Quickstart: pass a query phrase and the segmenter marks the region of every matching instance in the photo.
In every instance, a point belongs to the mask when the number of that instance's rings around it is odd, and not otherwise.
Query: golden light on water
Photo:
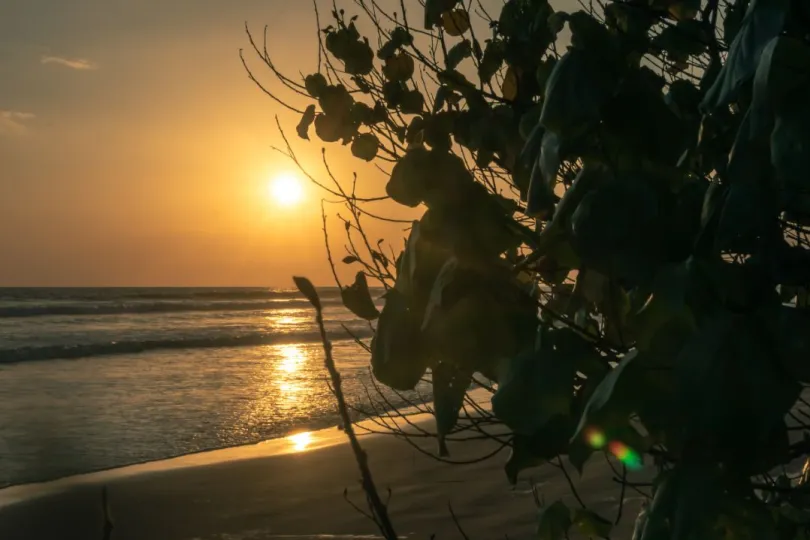
[[[280,206],[293,206],[299,203],[303,198],[303,187],[298,177],[292,173],[286,172],[278,175],[272,180],[269,186],[269,193],[272,199]]]
[[[298,371],[306,359],[306,356],[302,348],[296,345],[285,345],[280,347],[279,352],[281,356],[281,360],[279,364],[279,370],[289,373],[294,373]]]
[[[312,432],[303,432],[288,436],[287,439],[292,443],[294,451],[302,451],[306,450],[313,441]]]

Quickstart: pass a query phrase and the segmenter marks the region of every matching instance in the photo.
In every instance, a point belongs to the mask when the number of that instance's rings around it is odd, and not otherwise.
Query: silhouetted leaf
[[[763,50],[770,40],[777,36],[782,29],[789,4],[789,0],[752,0],[749,6],[741,27],[730,47],[728,57],[718,77],[703,99],[701,106],[705,111],[712,111],[727,104],[736,98],[741,86],[754,75]]]
[[[472,381],[472,373],[466,371],[446,362],[441,362],[431,368],[432,376],[434,400],[434,409],[441,456],[449,455],[445,442],[445,437],[455,426],[459,416],[459,412],[463,404],[465,394]]]
[[[560,501],[556,501],[550,505],[540,510],[538,516],[537,536],[538,540],[561,540],[567,537],[567,533],[572,524],[570,512],[566,505]]]
[[[487,44],[478,70],[479,76],[483,83],[489,83],[495,73],[497,73],[504,61],[505,47],[502,41],[496,40],[490,40]]]
[[[469,17],[466,11],[462,9],[453,9],[455,10],[443,12],[441,16],[442,24],[443,28],[448,35],[456,37],[461,35],[469,30],[470,26],[470,22]]]
[[[446,60],[446,66],[448,70],[455,70],[460,63],[465,59],[470,57],[472,54],[471,42],[465,39],[455,45],[448,50]]]
[[[296,128],[297,134],[303,139],[309,140],[308,130],[315,118],[315,111],[316,109],[314,104],[310,104],[306,109],[299,123]]]
[[[293,279],[296,286],[299,290],[316,309],[320,311],[321,309],[321,305],[318,293],[310,280],[304,277],[300,277],[294,276]]]
[[[328,86],[328,83],[325,77],[319,73],[317,73],[305,76],[305,87],[310,96],[317,98],[319,97],[322,90]]]
[[[357,257],[353,256],[347,256],[342,259],[343,263],[347,264],[351,264],[355,262],[358,262],[359,260]]]
[[[362,272],[358,272],[352,285],[342,288],[341,292],[341,296],[344,306],[359,317],[368,320],[373,320],[378,318],[380,314],[375,306],[370,294],[365,274]]]
[[[442,23],[442,14],[451,9],[458,3],[458,0],[425,0],[425,6],[424,27],[428,30],[432,29],[433,27]]]
[[[518,94],[518,88],[519,82],[516,70],[510,65],[504,76],[504,79],[501,88],[503,98],[509,100],[513,100],[517,98]]]
[[[383,74],[389,81],[398,81],[403,82],[408,80],[413,76],[414,70],[414,61],[412,57],[406,53],[402,52],[394,55],[386,59],[383,69]]]
[[[425,373],[427,368],[425,348],[420,336],[421,312],[415,313],[409,308],[407,297],[397,289],[389,289],[385,295],[385,304],[379,318],[376,331],[371,343],[371,363],[373,377],[391,388],[403,391],[413,389]]]
[[[375,135],[371,133],[364,133],[356,136],[353,141],[351,148],[352,154],[357,157],[366,161],[372,161],[377,155],[380,145],[379,141]]]

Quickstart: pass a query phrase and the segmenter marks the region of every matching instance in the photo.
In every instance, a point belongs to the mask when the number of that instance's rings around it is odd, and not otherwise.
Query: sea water
[[[338,421],[335,404],[326,381],[322,348],[312,309],[297,291],[252,288],[226,289],[102,289],[0,289],[0,486],[39,481],[218,448],[253,443],[298,431],[334,426]],[[321,289],[328,334],[334,342],[334,355],[344,380],[344,389],[350,401],[360,407],[376,394],[368,373],[369,355],[347,332],[367,343],[374,329],[341,307],[338,290]],[[395,405],[404,403],[399,396],[386,396]]]

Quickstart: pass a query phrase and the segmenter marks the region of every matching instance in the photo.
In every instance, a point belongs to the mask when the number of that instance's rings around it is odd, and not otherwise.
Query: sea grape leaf
[[[704,97],[700,107],[705,111],[713,111],[736,99],[742,85],[754,76],[764,47],[782,30],[790,2],[786,0],[751,0],[740,29],[730,47],[728,56],[719,75]]]
[[[328,83],[325,77],[320,73],[316,73],[305,76],[305,88],[309,95],[315,98],[319,97],[322,90],[328,86]]]
[[[303,115],[296,128],[297,134],[303,139],[308,140],[309,138],[308,131],[310,126],[313,122],[315,118],[315,109],[316,109],[314,104],[310,104],[306,109]]]
[[[566,138],[577,135],[599,119],[602,107],[613,91],[615,84],[615,76],[588,51],[576,48],[568,51],[558,60],[548,79],[545,91],[545,99],[540,121],[545,128]]]
[[[382,71],[387,80],[394,81],[404,82],[410,79],[413,75],[415,67],[413,58],[405,52],[401,52],[386,59]]]
[[[293,279],[296,286],[299,290],[316,309],[317,310],[321,310],[321,303],[316,289],[308,278],[295,276]]]
[[[505,59],[505,46],[503,42],[499,40],[490,40],[485,48],[481,62],[478,69],[478,73],[482,83],[486,84],[490,82],[494,74],[498,72]]]
[[[424,347],[420,335],[419,328],[421,313],[415,313],[409,308],[407,297],[395,288],[387,291],[385,295],[385,304],[379,318],[376,331],[371,343],[371,363],[373,376],[382,383],[392,388],[403,391],[412,390],[421,379],[427,370],[427,365]]]
[[[542,337],[538,337],[538,342],[535,346],[523,351],[508,362],[507,368],[498,381],[498,388],[492,399],[493,413],[510,427],[514,432],[529,435],[540,429],[555,416],[568,414],[573,396],[573,384],[575,372],[574,359],[568,355],[560,354],[554,347],[554,332],[547,330],[540,330]]]
[[[570,511],[562,501],[557,501],[539,510],[538,515],[537,536],[538,540],[561,540],[567,537],[567,533],[572,524],[571,515]]]
[[[445,11],[441,16],[442,26],[444,30],[448,35],[456,37],[460,36],[470,29],[470,21],[468,13],[463,9],[456,9],[449,11]]]
[[[519,81],[516,69],[512,66],[509,66],[504,76],[501,88],[502,97],[507,100],[514,100],[517,98],[519,89]]]
[[[452,431],[458,421],[459,413],[464,401],[464,396],[472,381],[472,373],[447,362],[441,362],[431,368],[434,400],[434,413],[436,422],[440,453],[441,457],[449,455],[445,440],[446,436]]]
[[[526,212],[528,216],[543,218],[552,211],[555,199],[553,192],[557,182],[557,175],[561,162],[560,152],[561,138],[558,134],[552,131],[544,131],[540,147],[540,154],[532,170],[528,191]]]
[[[518,433],[514,434],[512,448],[508,459],[504,467],[504,471],[510,484],[515,485],[518,479],[519,473],[524,470],[541,465],[564,453],[569,446],[568,442],[573,428],[572,419],[568,415],[555,417],[542,428],[531,435],[526,435]]]
[[[458,0],[425,0],[424,4],[425,8],[424,21],[424,25],[425,29],[429,30],[442,22],[442,14],[451,9],[458,3]]]
[[[586,509],[581,508],[573,510],[573,524],[583,535],[591,537],[605,538],[609,536],[612,529],[612,523],[608,520],[600,516],[594,512]]]
[[[424,107],[424,97],[420,91],[415,89],[405,91],[400,98],[399,107],[402,113],[407,114],[422,114]]]
[[[455,70],[461,62],[472,55],[472,48],[470,40],[465,39],[455,45],[448,50],[446,58],[446,67],[450,70]]]
[[[371,133],[364,133],[358,135],[355,137],[351,146],[351,151],[354,156],[367,161],[372,161],[377,155],[380,143],[377,137]]]
[[[341,288],[341,296],[344,306],[361,318],[368,320],[374,320],[378,318],[380,314],[375,305],[369,290],[365,274],[361,271],[356,274],[354,284]]]

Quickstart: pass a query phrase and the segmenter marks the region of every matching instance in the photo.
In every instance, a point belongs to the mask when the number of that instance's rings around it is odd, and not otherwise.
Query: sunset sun
[[[269,185],[269,195],[275,203],[281,206],[293,206],[299,203],[303,197],[303,187],[298,177],[291,173],[285,172],[277,175],[272,179]]]

